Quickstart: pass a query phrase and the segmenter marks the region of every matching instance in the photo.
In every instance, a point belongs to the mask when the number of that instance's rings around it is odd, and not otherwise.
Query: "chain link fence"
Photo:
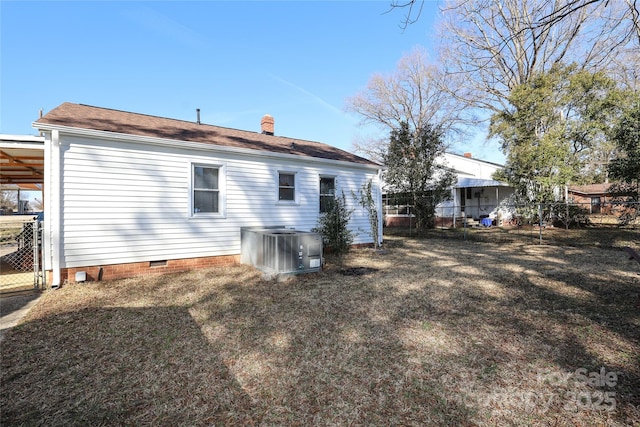
[[[596,238],[595,242],[602,241],[602,246],[625,246],[640,247],[640,202],[634,202],[521,204],[503,203],[497,205],[476,203],[464,205],[458,205],[451,203],[440,206],[436,209],[435,228],[430,230],[415,230],[415,218],[410,205],[385,206],[384,213],[385,234],[390,235],[434,235],[468,240],[501,241],[518,239],[535,243],[550,242],[573,245],[580,242],[581,236],[588,234]]]
[[[42,233],[41,222],[32,217],[12,216],[0,216],[0,292],[9,292],[27,288],[43,289],[45,285],[41,254],[42,242]]]

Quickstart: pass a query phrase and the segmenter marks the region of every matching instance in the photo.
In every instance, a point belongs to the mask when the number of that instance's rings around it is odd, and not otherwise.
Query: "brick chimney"
[[[468,152],[466,152],[462,155],[466,158],[472,158],[472,153]]]
[[[269,135],[274,135],[274,121],[273,117],[268,114],[265,114],[261,120],[261,130],[262,134]]]

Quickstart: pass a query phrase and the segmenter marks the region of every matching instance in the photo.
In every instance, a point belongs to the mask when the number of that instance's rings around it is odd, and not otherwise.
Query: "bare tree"
[[[4,185],[0,185],[0,210],[4,210],[13,211],[17,209],[17,191]]]
[[[576,62],[586,69],[602,69],[628,41],[628,34],[620,24],[623,14],[614,6],[606,7],[605,3],[585,1],[584,7],[574,10],[562,19],[552,20],[547,19],[566,9],[567,2],[552,0],[502,0],[498,2],[490,0],[451,0],[443,9],[443,19],[439,29],[442,57],[449,73],[465,75],[464,86],[458,88],[457,95],[473,101],[476,107],[485,108],[495,112],[504,111],[510,108],[508,98],[512,89],[526,82],[537,73],[546,72],[556,64]]]
[[[474,99],[477,106],[499,111],[504,109],[507,95],[512,88],[527,81],[534,73],[547,72],[554,64],[576,62],[593,72],[607,68],[614,74],[622,77],[621,82],[631,88],[635,88],[640,60],[638,54],[640,43],[640,0],[610,1],[606,0],[448,0],[441,9],[443,16],[439,34],[444,60],[450,73],[463,73],[471,78],[465,87],[466,91],[457,91],[459,96]],[[401,24],[405,27],[418,21],[424,0],[393,0],[390,7],[407,11]],[[622,55],[627,61],[617,60]]]
[[[634,30],[637,37],[639,46],[640,46],[640,2],[637,0],[624,0],[629,8],[629,14],[632,24]]]
[[[439,128],[446,134],[461,132],[461,124],[471,122],[473,117],[466,116],[466,101],[451,95],[453,91],[444,87],[457,84],[456,76],[448,77],[441,68],[429,63],[425,49],[417,48],[400,60],[394,73],[387,76],[376,74],[370,78],[366,89],[346,100],[346,110],[360,114],[364,123],[372,123],[386,130],[385,134],[399,127],[401,123],[407,123],[412,132],[416,135],[428,124]],[[388,139],[383,140],[361,141],[355,149],[379,161],[386,149]]]
[[[597,3],[605,3],[605,7],[611,3],[610,0],[569,0],[562,4],[556,8],[549,14],[543,17],[537,22],[533,23],[532,27],[541,27],[557,23],[565,19],[571,15],[587,7]],[[424,4],[424,0],[393,0],[390,5],[392,9],[403,9],[407,10],[401,22],[401,27],[404,29],[410,25],[416,23],[419,19],[423,9]],[[637,0],[623,0],[626,4],[627,8],[626,18],[630,21],[628,23],[631,30],[635,33],[640,45],[640,2]]]
[[[640,48],[629,48],[621,51],[611,59],[611,63],[609,67],[609,74],[620,84],[622,88],[628,89],[634,91],[640,91]]]
[[[44,209],[44,203],[41,199],[35,198],[33,202],[32,203],[32,207],[34,211],[43,211]]]
[[[586,8],[595,3],[604,3],[605,7],[608,7],[613,3],[609,0],[570,0],[552,13],[542,18],[539,22],[535,23],[536,26],[552,25],[561,21],[578,12],[582,9]],[[636,34],[638,45],[640,45],[640,5],[637,0],[624,0],[626,8],[623,18],[620,22],[624,22],[629,31]]]

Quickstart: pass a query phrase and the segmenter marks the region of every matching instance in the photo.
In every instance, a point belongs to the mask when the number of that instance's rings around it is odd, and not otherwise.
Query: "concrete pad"
[[[12,294],[6,294],[0,295],[0,342],[2,341],[5,331],[17,325],[33,306],[38,302],[41,292],[32,290],[30,291],[20,292]]]

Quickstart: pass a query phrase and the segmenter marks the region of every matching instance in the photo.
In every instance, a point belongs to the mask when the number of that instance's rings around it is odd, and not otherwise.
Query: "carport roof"
[[[14,184],[21,188],[28,189],[33,189],[35,184],[43,184],[44,180],[44,137],[25,135],[0,135],[0,184]]]

